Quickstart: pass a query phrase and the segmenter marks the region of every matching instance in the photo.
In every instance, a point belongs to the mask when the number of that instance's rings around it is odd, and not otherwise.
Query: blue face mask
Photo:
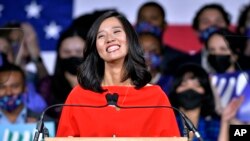
[[[137,33],[140,33],[147,32],[151,33],[160,38],[161,38],[163,31],[158,27],[151,24],[147,22],[141,22],[137,24],[136,23],[135,29]]]
[[[216,32],[214,31],[218,30],[218,27],[214,26],[210,26],[212,27],[209,27],[202,31],[201,32],[199,36],[200,41],[202,42],[206,42],[211,33]]]
[[[161,63],[161,57],[158,55],[154,53],[146,53],[145,55],[145,59],[149,61],[150,63],[150,68],[153,69],[158,69],[160,67]]]
[[[23,103],[23,94],[18,94],[20,95],[14,95],[1,97],[0,100],[0,108],[3,110],[10,112],[14,111],[15,109]]]

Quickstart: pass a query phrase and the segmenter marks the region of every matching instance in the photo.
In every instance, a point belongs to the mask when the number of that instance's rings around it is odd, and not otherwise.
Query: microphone
[[[117,103],[119,97],[120,96],[116,93],[112,94],[108,94],[107,93],[106,98],[108,105],[113,105],[121,109],[127,109],[144,108],[168,108],[173,109],[179,113],[184,121],[185,126],[189,129],[188,130],[193,132],[195,136],[200,140],[198,141],[203,141],[203,139],[198,131],[189,118],[181,111],[177,108],[170,106],[119,106]]]
[[[44,137],[48,137],[49,135],[48,129],[45,127],[44,126],[44,116],[46,112],[50,109],[57,107],[69,106],[74,107],[80,107],[97,108],[101,108],[109,106],[108,102],[107,104],[98,106],[90,105],[74,104],[58,104],[52,105],[46,108],[42,113],[36,127],[36,131],[34,136],[33,141],[38,141],[40,134],[41,132],[43,135],[43,140],[44,138]],[[107,98],[108,97],[109,101],[115,102],[114,96],[110,96],[111,94],[108,93],[106,96],[106,100]],[[118,98],[117,96],[116,103],[117,103]],[[109,96],[107,96],[108,94]]]
[[[106,93],[106,97],[105,95],[107,102],[108,105],[112,105],[116,106],[117,104],[118,99],[119,95],[117,93],[113,93],[113,94],[108,93],[107,95]]]

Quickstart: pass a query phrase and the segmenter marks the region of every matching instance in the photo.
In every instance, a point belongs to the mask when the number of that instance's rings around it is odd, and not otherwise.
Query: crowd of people
[[[240,13],[237,25],[232,29],[230,19],[230,13],[225,10],[223,6],[217,3],[212,3],[202,6],[194,15],[192,27],[197,34],[197,38],[202,44],[201,51],[192,55],[179,51],[175,48],[163,42],[163,33],[167,31],[166,9],[155,1],[143,3],[138,10],[136,23],[130,23],[122,13],[115,9],[106,9],[83,15],[73,20],[71,25],[62,32],[57,43],[56,51],[55,70],[53,74],[49,74],[41,57],[41,52],[38,44],[39,40],[31,24],[27,23],[8,23],[3,27],[7,29],[0,33],[0,124],[12,124],[37,122],[43,110],[54,104],[77,104],[101,106],[107,103],[105,96],[109,94],[119,94],[116,108],[107,106],[102,109],[82,107],[60,107],[52,109],[46,113],[46,120],[55,122],[57,136],[162,136],[177,137],[184,136],[184,122],[178,112],[168,109],[147,109],[133,108],[129,110],[121,108],[137,106],[174,106],[185,114],[199,131],[204,141],[228,141],[230,124],[250,124],[250,119],[237,119],[237,112],[246,99],[246,94],[241,94],[227,101],[226,106],[221,103],[219,91],[211,82],[211,76],[219,74],[231,74],[250,70],[250,64],[247,60],[250,56],[250,4],[245,6]],[[199,139],[192,134],[187,137],[194,141]],[[21,44],[21,48],[16,47]],[[33,65],[33,69],[28,68]]]

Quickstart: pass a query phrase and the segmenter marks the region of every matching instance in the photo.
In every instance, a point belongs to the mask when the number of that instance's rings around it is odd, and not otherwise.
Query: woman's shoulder
[[[87,93],[96,93],[96,92],[86,89],[79,85],[77,85],[74,87],[73,88],[70,93],[70,94],[74,94]]]
[[[142,88],[136,91],[139,92],[140,92],[144,94],[152,95],[157,96],[155,95],[161,96],[165,96],[166,95],[164,91],[163,91],[159,85],[152,84],[148,84],[146,85]]]
[[[144,86],[145,89],[154,90],[158,90],[162,91],[161,87],[158,85],[148,83],[148,84]]]
[[[95,98],[97,98],[95,97],[101,94],[96,92],[95,92],[91,90],[85,89],[86,88],[79,86],[81,85],[77,85],[74,87],[73,88],[69,94],[67,98],[66,103],[88,103],[88,100]]]
[[[84,88],[79,85],[76,85],[75,88],[74,86],[70,92],[68,97],[72,98],[76,98],[81,97],[88,93],[96,93],[90,90],[88,90]]]
[[[85,91],[87,89],[85,89],[79,85],[77,85],[73,87],[72,91]]]

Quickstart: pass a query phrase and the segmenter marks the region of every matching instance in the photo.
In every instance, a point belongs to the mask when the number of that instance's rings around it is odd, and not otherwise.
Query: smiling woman
[[[97,50],[101,58],[105,61],[112,61],[120,59],[124,59],[127,53],[128,49],[126,38],[126,34],[123,27],[119,21],[119,20],[113,17],[106,19],[101,25],[99,30],[98,33],[96,42]]]
[[[61,116],[57,132],[57,136],[103,137],[110,137],[114,136],[119,137],[153,137],[166,136],[164,137],[180,136],[175,116],[172,109],[165,109],[161,108],[157,109],[151,108],[146,110],[141,108],[135,109],[118,109],[111,106],[107,106],[106,96],[112,93],[117,93],[117,105],[124,106],[171,106],[169,102],[168,98],[159,86],[147,84],[151,81],[151,76],[146,67],[145,61],[143,57],[143,52],[138,40],[136,33],[132,26],[124,16],[119,13],[112,11],[105,13],[96,20],[90,29],[87,37],[83,63],[81,65],[78,74],[78,79],[79,85],[72,90],[67,99],[66,104],[83,104],[95,106],[101,106],[102,108],[81,108],[64,107]]]
[[[78,81],[82,87],[92,90],[96,92],[104,92],[104,89],[101,88],[102,85],[133,85],[138,88],[145,86],[150,80],[151,76],[147,70],[143,55],[143,51],[139,43],[137,35],[133,27],[125,17],[117,13],[113,13],[107,12],[97,19],[91,28],[88,34],[84,58],[78,77]],[[93,71],[93,67],[95,68]]]

